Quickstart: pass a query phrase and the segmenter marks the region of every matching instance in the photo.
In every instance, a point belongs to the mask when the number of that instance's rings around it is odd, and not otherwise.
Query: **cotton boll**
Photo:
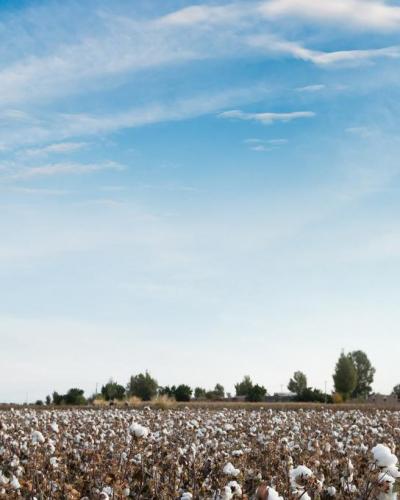
[[[236,482],[238,481],[230,481],[227,486],[231,489],[231,491],[235,497],[236,496],[241,497],[242,495],[242,490],[241,486]]]
[[[337,491],[335,487],[333,486],[331,486],[327,488],[327,494],[332,497],[335,496],[336,496]]]
[[[290,481],[293,488],[302,487],[303,485],[301,481],[307,478],[312,477],[313,473],[310,469],[303,465],[300,465],[294,469],[290,470]]]
[[[229,476],[237,477],[240,473],[240,470],[235,468],[232,464],[233,463],[228,462],[224,467],[223,469],[223,473]]]
[[[31,433],[31,438],[32,444],[43,443],[45,442],[45,439],[42,433],[41,432],[36,430]]]
[[[193,495],[189,492],[184,492],[181,497],[181,500],[191,500],[193,497]]]
[[[129,426],[129,431],[137,437],[140,438],[146,438],[149,434],[149,429],[137,423],[132,423],[130,427]]]
[[[379,444],[372,448],[372,453],[374,458],[376,462],[379,467],[389,467],[397,464],[398,459],[395,455],[391,453],[390,449],[386,446],[382,444]]]
[[[14,475],[10,483],[10,487],[14,490],[18,490],[22,487],[21,486],[18,480]]]

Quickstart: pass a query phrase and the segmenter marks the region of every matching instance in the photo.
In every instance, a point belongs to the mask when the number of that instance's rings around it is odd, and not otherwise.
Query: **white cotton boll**
[[[53,431],[53,432],[57,433],[59,432],[59,428],[57,422],[53,421],[50,425],[50,426]]]
[[[277,491],[271,487],[268,487],[267,491],[268,493],[267,499],[270,500],[283,500],[283,497],[279,495]]]
[[[18,480],[15,476],[13,476],[11,482],[10,481],[10,486],[13,490],[17,490],[21,488],[21,486]]]
[[[128,487],[124,489],[123,492],[123,496],[125,497],[129,497],[130,493],[130,487],[129,489]]]
[[[375,461],[379,467],[386,467],[395,466],[398,460],[396,456],[392,454],[390,449],[386,446],[382,444],[377,444],[372,450],[373,455]]]
[[[184,492],[181,497],[181,500],[191,500],[193,497],[193,495],[189,492]]]
[[[229,500],[233,499],[233,495],[232,490],[228,487],[230,486],[225,486],[222,490],[220,498],[222,500]]]
[[[236,496],[241,497],[242,495],[242,489],[238,482],[236,481],[230,481],[227,486],[231,489],[231,491],[235,497]]]
[[[36,430],[31,433],[31,440],[33,444],[40,443],[44,443],[45,441],[45,439],[42,433],[41,432]]]
[[[50,460],[50,464],[51,464],[53,468],[57,468],[58,466],[58,458],[56,457],[51,457]]]
[[[331,486],[327,488],[327,494],[332,497],[335,496],[336,496],[337,491],[335,487],[333,486]]]
[[[136,423],[132,423],[130,427],[129,426],[129,431],[137,437],[140,438],[146,438],[149,434],[149,429],[141,425]]]
[[[311,477],[313,474],[311,470],[305,466],[304,465],[300,465],[294,469],[290,470],[290,480],[292,487],[297,488],[298,486],[302,486],[302,484],[297,482],[301,479]]]
[[[231,462],[229,462],[224,466],[223,471],[223,473],[229,476],[237,477],[240,473],[240,470],[235,468]]]
[[[9,479],[5,476],[3,474],[1,470],[0,471],[0,485],[5,485],[9,483]]]

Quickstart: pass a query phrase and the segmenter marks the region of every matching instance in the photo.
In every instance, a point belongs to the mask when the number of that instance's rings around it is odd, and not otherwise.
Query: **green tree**
[[[346,355],[342,352],[336,364],[335,372],[333,376],[335,391],[340,394],[343,398],[344,401],[349,398],[353,392],[357,384],[357,372],[352,359],[350,355]]]
[[[352,360],[357,374],[357,383],[355,388],[352,393],[352,398],[366,398],[372,391],[372,384],[374,379],[375,369],[372,365],[366,354],[362,350],[350,352],[349,356]]]
[[[49,395],[47,395],[45,399],[45,402],[48,407],[51,403],[51,396]]]
[[[224,388],[221,384],[217,383],[215,386],[213,391],[216,399],[223,399],[225,396],[225,392]]]
[[[195,399],[201,399],[206,397],[206,389],[200,387],[196,387],[194,391],[194,395]]]
[[[176,386],[172,385],[174,386],[171,386],[159,387],[158,392],[159,395],[162,396],[166,396],[170,398],[174,398],[175,396]]]
[[[392,391],[392,394],[396,395],[399,400],[400,400],[400,384],[395,385]]]
[[[192,394],[192,389],[188,386],[184,384],[182,384],[175,388],[174,394],[176,401],[190,401]]]
[[[63,402],[63,395],[60,395],[58,392],[54,391],[52,395],[53,404],[56,405],[61,405]]]
[[[257,384],[252,386],[248,393],[246,397],[246,400],[252,402],[259,402],[263,401],[267,393],[267,391],[264,387]]]
[[[102,386],[101,391],[101,393],[106,401],[117,400],[121,400],[124,398],[125,394],[125,388],[121,385],[117,383],[112,380],[110,380],[106,385]]]
[[[71,388],[62,398],[65,404],[70,405],[81,405],[86,404],[86,400],[84,396],[84,390],[77,388]]]
[[[252,388],[253,388],[253,384],[251,380],[250,376],[246,375],[240,383],[235,384],[235,389],[237,397],[238,396],[247,396],[249,395]]]
[[[129,382],[127,386],[127,391],[130,396],[135,396],[140,398],[144,401],[150,400],[157,395],[158,386],[158,382],[153,378],[151,376],[147,370],[145,374],[141,373],[131,377]]]
[[[307,379],[306,375],[302,372],[300,371],[296,371],[293,376],[294,377],[290,379],[288,386],[288,390],[294,393],[298,396],[300,397],[303,391],[305,391],[307,387]]]

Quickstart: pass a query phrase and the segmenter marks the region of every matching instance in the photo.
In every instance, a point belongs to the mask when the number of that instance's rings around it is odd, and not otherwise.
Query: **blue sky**
[[[364,349],[377,369],[375,389],[387,393],[400,379],[398,338],[400,261],[399,136],[400,3],[371,0],[278,0],[235,2],[134,1],[0,2],[0,333],[2,341],[1,380],[0,400],[33,400],[53,391],[81,385],[88,393],[111,377],[125,383],[130,375],[148,368],[161,384],[185,383],[210,387],[219,381],[229,390],[246,373],[273,392],[285,387],[293,370],[304,370],[311,385],[331,387],[333,367],[341,350]]]

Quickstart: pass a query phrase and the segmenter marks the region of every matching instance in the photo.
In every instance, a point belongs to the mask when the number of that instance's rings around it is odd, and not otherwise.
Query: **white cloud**
[[[46,156],[50,154],[63,154],[72,153],[80,150],[86,147],[88,143],[82,142],[64,142],[60,143],[56,143],[41,147],[37,148],[31,148],[24,151],[22,153],[23,156],[31,157],[42,156]]]
[[[240,110],[232,110],[223,112],[218,115],[221,118],[235,119],[255,121],[259,122],[263,124],[270,124],[276,122],[289,122],[296,119],[303,118],[307,118],[314,117],[316,113],[309,111],[300,111],[281,113],[266,112],[254,113],[247,113]]]
[[[59,175],[67,175],[86,174],[106,170],[114,170],[121,171],[124,167],[118,163],[109,161],[102,163],[87,163],[89,164],[70,162],[64,162],[48,164],[42,166],[24,167],[6,176],[6,179],[23,180],[40,177],[49,177]]]
[[[396,5],[392,5],[387,2],[376,0],[324,0],[320,1],[312,0],[270,0],[261,4],[259,11],[268,18],[285,17],[293,17],[297,19],[304,19],[318,22],[340,25],[345,29],[351,27],[362,29],[369,29],[382,31],[391,30],[397,30],[400,26],[400,7]]]
[[[309,85],[295,88],[296,91],[301,92],[309,92],[313,93],[314,92],[318,92],[326,88],[327,87],[323,84],[316,84],[312,85]]]
[[[196,95],[190,98],[161,103],[151,103],[142,107],[132,108],[125,111],[98,115],[86,113],[57,114],[41,117],[41,125],[32,127],[28,125],[3,131],[2,139],[5,145],[9,148],[28,144],[64,140],[79,136],[87,136],[95,134],[109,133],[120,129],[138,127],[168,121],[188,119],[216,112],[234,103],[245,104],[259,100],[271,91],[264,85],[258,85],[247,88],[227,89],[222,92]]]
[[[298,59],[311,62],[320,66],[326,66],[338,64],[344,64],[355,65],[378,58],[384,58],[395,59],[400,58],[400,46],[392,46],[375,49],[353,50],[346,50],[327,52],[306,48],[300,43],[282,39],[269,35],[255,35],[248,38],[248,45],[264,50],[266,54],[276,53],[279,54],[286,54]]]

